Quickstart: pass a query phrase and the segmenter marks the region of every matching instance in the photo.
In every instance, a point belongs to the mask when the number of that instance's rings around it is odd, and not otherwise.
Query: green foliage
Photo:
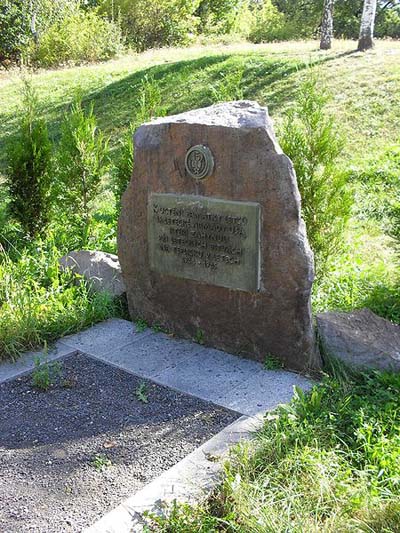
[[[310,243],[315,255],[318,276],[323,276],[327,260],[342,249],[343,233],[351,212],[352,196],[348,188],[345,174],[337,170],[337,161],[343,146],[343,142],[333,118],[326,110],[328,98],[323,89],[319,88],[315,75],[309,75],[300,88],[295,107],[289,110],[283,126],[280,139],[283,151],[291,158],[296,172],[298,184],[302,200],[302,212],[306,225]]]
[[[102,454],[97,454],[92,457],[91,461],[91,465],[99,472],[103,472],[106,468],[112,466],[112,462],[111,461],[106,455]]]
[[[283,16],[283,21],[281,29],[281,39],[298,39],[316,37],[322,16],[323,0],[272,0],[274,5]]]
[[[115,166],[114,173],[113,188],[116,200],[116,211],[118,216],[121,206],[121,198],[128,185],[132,175],[134,163],[134,150],[133,135],[137,128],[142,124],[151,120],[152,118],[165,116],[166,111],[162,104],[162,97],[160,87],[157,81],[153,78],[145,75],[140,84],[138,89],[135,108],[134,120],[129,125],[128,130],[120,142],[119,151],[119,157]]]
[[[108,142],[103,135],[97,128],[92,103],[87,111],[83,109],[81,100],[78,96],[72,105],[70,111],[64,115],[64,121],[61,126],[61,137],[58,149],[56,168],[58,183],[56,183],[58,200],[62,209],[64,209],[70,225],[79,228],[80,240],[80,246],[84,247],[87,245],[92,218],[91,205],[99,191],[102,178],[107,174],[109,166],[108,151]]]
[[[196,12],[196,16],[200,18],[199,33],[210,34],[227,34],[231,32],[236,28],[238,20],[244,7],[246,7],[248,2],[244,0],[201,0]]]
[[[146,74],[141,81],[139,87],[136,101],[135,112],[135,117],[134,121],[137,127],[155,117],[161,117],[166,115],[166,110],[162,103],[162,96],[159,83],[152,77]]]
[[[37,239],[18,250],[11,248],[10,253],[0,253],[0,359],[16,359],[21,352],[37,348],[45,342],[51,342],[67,334],[80,330],[97,322],[120,314],[120,304],[105,293],[94,293],[83,283],[77,285],[70,274],[59,272],[58,259],[69,250],[57,246],[51,233],[46,240]]]
[[[244,73],[244,69],[242,65],[240,65],[235,68],[221,73],[219,81],[211,86],[211,98],[214,103],[241,100],[244,96],[243,79]]]
[[[62,373],[62,368],[60,362],[56,361],[51,363],[49,363],[46,357],[43,359],[39,356],[34,359],[35,366],[32,375],[32,382],[33,386],[43,391],[47,391],[50,387],[54,385],[57,378],[61,377]]]
[[[390,227],[389,232],[396,242],[398,252],[400,257],[400,182],[399,178],[400,174],[400,146],[398,144],[389,151],[389,156],[394,172],[394,174],[389,182],[392,185],[391,190],[392,194],[389,200],[389,207]]]
[[[21,60],[29,60],[29,56],[50,28],[78,11],[81,5],[80,0],[36,0],[32,1],[26,0],[4,0],[0,8],[0,60],[4,58],[9,58],[16,61]]]
[[[147,322],[143,319],[137,319],[135,322],[136,327],[136,331],[139,333],[144,331],[149,327]]]
[[[17,60],[29,37],[28,28],[26,24],[26,21],[23,16],[23,0],[4,0],[0,6],[0,60],[8,59],[13,60]]]
[[[399,493],[400,459],[400,378],[398,374],[373,372],[364,374],[340,372],[340,378],[327,378],[307,395],[297,388],[293,401],[268,414],[263,427],[253,442],[237,446],[227,464],[224,482],[209,503],[198,507],[174,505],[167,513],[167,519],[151,517],[158,531],[204,531],[211,532],[220,530],[261,532],[272,531],[398,531],[400,520],[400,497]]]
[[[285,26],[284,15],[278,11],[278,10],[271,0],[265,0],[254,8],[253,21],[249,35],[249,40],[256,43],[266,42],[283,39],[287,37],[287,27]]]
[[[363,169],[349,169],[348,174],[349,179],[356,185],[356,203],[355,214],[359,220],[369,220],[373,221],[381,227],[381,229],[394,238],[398,251],[400,251],[400,188],[399,184],[400,166],[400,152],[399,143],[389,146],[382,152],[377,160],[369,160]]]
[[[148,387],[146,382],[142,381],[141,381],[137,387],[135,391],[135,395],[140,402],[145,403],[147,404],[149,400],[148,399]]]
[[[46,67],[69,63],[78,64],[83,62],[105,60],[114,56],[122,50],[122,40],[120,28],[117,23],[108,20],[98,15],[96,11],[82,11],[79,6],[69,12],[62,18],[54,22],[40,38],[38,42],[32,45],[29,51],[30,59],[34,64]]]
[[[9,208],[11,213],[31,238],[44,229],[48,220],[50,204],[49,188],[50,190],[49,173],[51,154],[51,146],[45,121],[41,118],[37,94],[30,83],[25,80],[22,91],[22,108],[19,125],[19,130],[15,139],[9,144],[7,152],[8,160],[8,172],[7,181],[11,200]]]
[[[283,363],[277,357],[272,354],[267,354],[264,360],[264,368],[267,370],[275,370],[280,369],[283,367]]]
[[[274,5],[282,15],[284,20],[280,38],[285,39],[314,38],[318,35],[322,16],[323,0],[272,0]],[[358,37],[362,10],[364,0],[336,0],[334,15],[334,34],[338,37],[354,39]],[[376,37],[398,37],[400,33],[400,4],[396,1],[388,2],[384,0],[378,1],[375,30]]]
[[[205,335],[203,330],[199,328],[198,328],[196,332],[195,336],[193,340],[197,343],[201,345],[204,345],[205,341]]]
[[[121,198],[127,187],[132,176],[134,161],[134,148],[133,137],[135,129],[133,125],[130,124],[127,132],[120,141],[120,146],[119,157],[114,172],[113,189],[116,201],[116,209],[118,216],[121,209]]]
[[[142,51],[148,48],[188,43],[192,36],[196,31],[197,20],[194,16],[194,12],[198,4],[198,0],[105,0],[102,8],[113,21],[117,13],[120,18],[122,30],[128,44],[137,51]]]
[[[354,264],[354,258],[347,252],[331,265],[331,272],[314,286],[313,308],[316,313],[331,309],[335,310],[350,311],[367,307],[379,316],[400,324],[400,284],[395,278],[391,279],[385,267],[378,268],[359,262]]]
[[[397,5],[385,10],[378,10],[377,17],[376,16],[375,35],[378,37],[390,37],[398,39],[400,38],[400,4],[397,3]]]

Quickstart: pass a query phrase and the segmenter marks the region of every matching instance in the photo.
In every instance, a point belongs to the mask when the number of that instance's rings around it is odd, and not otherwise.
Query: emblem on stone
[[[203,179],[211,175],[214,169],[214,159],[211,151],[208,147],[201,145],[196,145],[189,149],[186,155],[185,162],[185,166],[186,170],[191,177],[195,179]]]

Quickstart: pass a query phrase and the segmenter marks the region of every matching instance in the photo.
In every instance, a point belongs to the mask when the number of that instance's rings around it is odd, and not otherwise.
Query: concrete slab
[[[251,375],[236,388],[232,391],[228,391],[220,400],[220,404],[246,415],[253,416],[262,414],[275,408],[280,404],[287,403],[292,399],[295,385],[305,391],[312,389],[313,383],[307,378],[295,373],[284,371],[262,369],[258,372]]]
[[[198,348],[176,368],[172,366],[152,377],[156,382],[183,392],[191,394],[223,406],[231,403],[230,398],[233,392],[253,375],[263,369],[261,364],[241,358],[214,349],[198,346]]]
[[[193,357],[196,353],[198,346],[191,342],[183,340],[173,339],[166,335],[161,333],[155,333],[151,330],[147,330],[147,334],[137,338],[136,341],[124,346],[110,349],[107,353],[96,353],[95,357],[130,372],[142,377],[156,380],[156,376],[166,369],[170,369],[172,373],[178,374],[185,359]]]
[[[88,533],[117,533],[140,532],[145,531],[144,510],[157,514],[162,513],[165,504],[169,504],[176,500],[180,502],[194,503],[206,498],[218,482],[222,472],[222,460],[231,446],[243,440],[250,439],[255,431],[261,427],[263,418],[252,418],[244,416],[223,430],[162,475],[107,514],[92,526],[84,531]]]
[[[0,363],[0,382],[7,381],[16,377],[17,376],[30,372],[35,366],[35,360],[38,356],[42,358],[46,357],[49,362],[65,356],[70,355],[76,352],[76,350],[59,342],[57,342],[54,346],[49,349],[46,354],[44,350],[28,352],[22,355],[19,359],[14,362],[4,362]]]
[[[96,356],[101,356],[128,344],[138,341],[152,333],[152,329],[147,329],[143,331],[138,331],[138,328],[132,322],[120,319],[110,319],[76,334],[63,337],[60,341],[62,344],[79,351]]]
[[[295,385],[305,389],[310,388],[310,381],[294,372],[265,370],[261,363],[245,359],[186,340],[180,339],[148,329],[138,333],[136,326],[130,322],[119,319],[111,319],[80,333],[62,339],[60,344],[73,348],[144,378],[151,379],[160,384],[234,410],[244,415],[253,416],[275,408],[279,403],[285,403],[291,399]]]

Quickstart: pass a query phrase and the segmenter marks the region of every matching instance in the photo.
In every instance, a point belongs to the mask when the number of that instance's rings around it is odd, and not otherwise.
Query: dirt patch
[[[62,375],[46,393],[32,387],[32,376],[28,375],[0,385],[0,531],[15,532],[58,532],[81,531],[164,471],[169,468],[240,416],[212,404],[152,383],[78,353],[61,361]]]

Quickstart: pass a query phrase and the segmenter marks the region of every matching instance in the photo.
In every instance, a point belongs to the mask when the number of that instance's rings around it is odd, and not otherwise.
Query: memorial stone
[[[318,369],[320,364],[311,315],[310,296],[314,274],[313,259],[300,213],[300,198],[292,163],[282,152],[275,138],[267,109],[253,102],[241,101],[217,105],[153,121],[140,127],[135,134],[135,171],[123,198],[118,240],[119,254],[131,316],[162,325],[175,334],[190,338],[202,337],[207,344],[242,356],[262,361],[270,355],[281,359],[287,367],[298,370]]]

